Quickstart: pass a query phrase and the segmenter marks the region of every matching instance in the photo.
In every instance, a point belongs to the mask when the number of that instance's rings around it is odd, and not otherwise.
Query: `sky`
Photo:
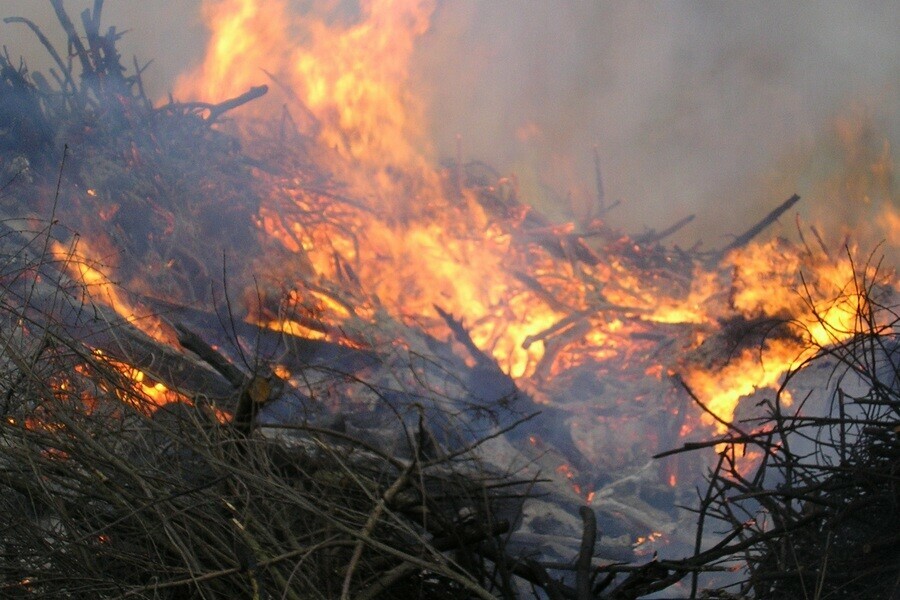
[[[622,202],[607,218],[627,230],[661,229],[690,213],[698,217],[675,241],[690,245],[701,239],[707,247],[720,247],[794,192],[804,197],[798,208],[802,218],[824,223],[837,240],[844,228],[871,228],[888,205],[900,211],[894,149],[900,141],[900,3],[884,0],[861,2],[676,1],[658,2],[579,0],[442,0],[433,14],[431,30],[420,40],[409,85],[427,107],[433,160],[455,156],[458,135],[465,160],[481,160],[518,180],[523,197],[557,220],[583,221],[596,212],[593,147],[600,156],[607,203]],[[200,61],[206,37],[197,0],[107,0],[103,21],[129,32],[120,48],[128,66],[132,56],[154,61],[144,78],[152,95],[162,99],[177,75]],[[37,0],[0,0],[0,16],[28,16],[55,39],[62,39],[48,3]],[[46,67],[46,57],[23,26],[0,24],[0,37],[13,57],[24,53],[32,69]],[[69,0],[65,3],[74,19],[91,1]],[[795,225],[790,217],[775,232],[788,235]],[[310,0],[295,0],[298,11]]]

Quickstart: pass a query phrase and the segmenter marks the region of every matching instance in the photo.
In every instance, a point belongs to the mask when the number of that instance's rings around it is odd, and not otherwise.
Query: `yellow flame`
[[[402,212],[421,193],[434,194],[438,188],[438,178],[421,151],[423,127],[415,97],[407,89],[410,62],[416,39],[428,30],[435,0],[362,0],[357,17],[345,24],[335,15],[296,14],[283,0],[203,0],[203,14],[212,35],[203,65],[198,71],[181,77],[175,86],[177,95],[201,100],[221,100],[241,94],[250,87],[268,81],[268,73],[274,77],[273,88],[285,87],[295,110],[313,115],[316,121],[309,127],[316,132],[320,147],[332,150],[351,162],[351,166],[335,161],[330,166],[363,195],[377,194],[383,205]],[[273,109],[263,101],[247,107],[264,115]],[[398,168],[404,172],[404,182],[398,182],[394,173]]]
[[[760,348],[744,351],[723,366],[688,366],[683,378],[719,419],[732,420],[742,397],[780,384],[785,373],[819,346],[841,342],[857,328],[864,295],[846,287],[856,276],[849,260],[815,259],[778,241],[750,245],[728,256],[729,273],[696,265],[689,288],[678,294],[613,257],[573,269],[569,260],[515,247],[510,231],[522,228],[522,218],[497,227],[468,191],[451,199],[443,194],[440,176],[426,156],[420,107],[410,89],[410,64],[417,40],[427,31],[436,0],[361,0],[357,14],[349,15],[336,8],[324,15],[311,8],[301,15],[283,0],[236,0],[204,0],[204,15],[213,36],[202,68],[178,81],[177,94],[196,99],[217,101],[239,94],[273,76],[272,88],[288,88],[287,109],[310,116],[302,131],[319,144],[311,153],[319,168],[351,186],[352,196],[368,204],[362,209],[347,208],[334,227],[327,218],[311,226],[279,209],[284,199],[307,215],[332,209],[296,181],[271,180],[273,195],[260,211],[260,227],[302,261],[309,277],[335,281],[344,276],[338,264],[351,265],[360,287],[396,317],[412,319],[438,333],[447,329],[435,316],[434,304],[464,319],[474,342],[517,379],[534,376],[547,351],[544,343],[524,341],[558,326],[576,332],[563,353],[557,350],[552,367],[560,368],[630,356],[640,346],[630,335],[651,323],[686,323],[698,325],[694,346],[724,318],[783,319],[791,335],[770,339]],[[355,314],[325,295],[305,290],[292,301],[307,302],[335,327],[352,318],[374,318],[376,310],[363,301]],[[528,264],[528,273],[549,274],[546,291],[563,309],[510,275],[509,264]],[[310,337],[325,337],[298,319],[281,318],[266,325]],[[883,219],[892,241],[900,237],[900,218],[890,209]],[[272,112],[272,104],[254,103],[245,108],[260,117]],[[702,422],[721,431],[725,428],[707,414]],[[620,319],[601,314],[607,305],[615,306]],[[572,310],[582,317],[566,324]]]
[[[79,239],[71,246],[66,246],[56,240],[52,240],[50,250],[51,256],[66,268],[77,283],[84,285],[87,292],[93,299],[112,308],[121,317],[152,338],[163,342],[173,342],[160,319],[143,311],[128,298],[121,288],[114,284],[102,270],[97,255],[83,239]],[[113,269],[112,265],[105,268]]]
[[[783,319],[792,335],[787,337],[771,336],[759,347],[747,349],[720,368],[695,367],[684,376],[689,386],[715,415],[726,422],[732,422],[740,399],[763,389],[778,390],[785,374],[798,366],[821,348],[847,340],[861,330],[868,311],[866,291],[856,288],[861,278],[873,279],[874,273],[869,268],[862,278],[848,258],[835,261],[804,256],[797,250],[777,241],[761,244],[752,244],[728,258],[736,271],[731,298],[733,308],[747,318],[765,317]],[[700,419],[722,434],[728,428],[705,413]],[[789,403],[791,398],[788,394],[782,396],[782,402]]]

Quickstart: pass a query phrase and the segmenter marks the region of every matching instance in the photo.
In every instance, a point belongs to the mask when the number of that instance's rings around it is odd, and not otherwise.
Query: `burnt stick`
[[[580,550],[576,564],[576,593],[578,600],[591,600],[591,562],[596,542],[597,527],[596,516],[593,510],[585,505],[578,509],[583,522],[583,530]]]
[[[496,368],[499,372],[499,368],[494,360],[491,358],[476,345],[461,321],[456,319],[449,313],[445,311],[437,305],[433,305],[436,311],[450,329],[454,336],[467,350],[479,365]]]
[[[771,212],[763,219],[734,240],[720,251],[716,253],[719,260],[732,250],[743,247],[747,244],[755,237],[779,218],[784,213],[796,204],[800,199],[800,195],[794,194]]]
[[[634,237],[633,242],[640,245],[658,242],[677,232],[695,219],[695,215],[692,214],[685,217],[669,227],[659,232],[651,231],[645,234]]]
[[[87,51],[82,42],[77,32],[73,23],[63,7],[62,0],[50,0],[51,4],[56,12],[57,17],[67,34],[69,41],[74,49],[81,63],[83,71],[83,75],[91,75],[95,74],[94,67],[91,62]]]
[[[210,109],[207,121],[211,122],[215,121],[218,117],[227,112],[263,96],[268,92],[268,86],[266,85],[251,87],[248,91],[241,95],[214,105]]]

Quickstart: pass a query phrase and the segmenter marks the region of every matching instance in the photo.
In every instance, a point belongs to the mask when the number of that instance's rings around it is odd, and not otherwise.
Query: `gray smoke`
[[[875,174],[858,175],[900,142],[900,43],[900,3],[893,0],[796,2],[745,1],[741,2],[611,2],[595,0],[443,0],[434,15],[432,29],[421,41],[411,86],[426,102],[437,156],[454,157],[457,134],[461,135],[464,159],[481,159],[518,178],[524,197],[558,219],[584,218],[594,202],[593,146],[597,144],[602,161],[607,201],[622,201],[609,220],[634,232],[646,227],[661,228],[692,212],[699,216],[678,240],[688,244],[702,238],[708,246],[720,246],[795,191],[805,197],[798,210],[806,217],[852,224],[874,220],[885,203],[900,204],[894,156]],[[106,1],[105,23],[132,30],[122,46],[129,66],[132,54],[155,61],[145,78],[154,98],[163,96],[177,74],[200,62],[206,37],[199,13],[200,0]],[[19,15],[32,18],[57,40],[62,39],[48,2],[0,0],[0,16]],[[22,26],[0,25],[0,34],[13,55],[24,53],[35,68],[47,65],[44,54]],[[69,0],[66,4],[74,18],[92,2]],[[782,232],[789,233],[794,221],[786,218]],[[310,2],[295,0],[299,11]]]
[[[119,32],[127,32],[119,47],[124,65],[131,70],[133,57],[137,57],[142,66],[151,59],[154,63],[144,73],[145,85],[153,98],[164,96],[179,73],[202,61],[207,35],[200,13],[201,0],[107,0],[104,4],[102,25],[104,29],[114,25]],[[65,36],[48,0],[0,0],[0,19],[12,16],[28,18],[36,23],[61,53],[65,53]],[[7,48],[11,59],[25,58],[30,69],[44,72],[54,64],[29,29],[20,24],[7,24],[0,22],[0,39]],[[75,26],[81,31],[80,13],[93,7],[93,0],[65,0],[64,5]]]
[[[609,219],[634,231],[644,226],[660,228],[692,212],[699,216],[682,238],[720,246],[724,235],[741,231],[795,191],[805,198],[799,210],[812,218],[842,211],[841,218],[870,218],[875,206],[858,207],[863,198],[832,197],[840,182],[823,183],[845,158],[834,120],[868,121],[867,152],[881,152],[885,142],[900,142],[900,115],[897,84],[900,80],[900,2],[640,2],[484,0],[459,0],[443,4],[423,49],[418,79],[429,91],[434,137],[442,154],[453,156],[456,133],[462,135],[464,156],[499,163],[506,172],[517,171],[524,188],[545,209],[565,218],[573,196],[576,216],[592,198],[594,188],[592,145],[599,145],[607,199],[620,199],[623,205]],[[880,181],[869,186],[869,203],[900,202],[896,183]]]

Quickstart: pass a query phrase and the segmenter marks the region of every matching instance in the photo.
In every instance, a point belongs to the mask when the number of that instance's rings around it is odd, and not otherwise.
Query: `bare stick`
[[[718,253],[720,257],[735,249],[743,247],[780,217],[784,213],[797,203],[800,199],[800,195],[794,194],[771,212],[763,219],[729,244]]]
[[[352,556],[348,564],[347,571],[342,584],[341,600],[350,600],[350,587],[353,575],[357,567],[362,554],[365,542],[371,535],[387,505],[391,503],[393,499],[406,485],[412,472],[416,465],[416,461],[411,461],[396,480],[384,493],[378,503],[370,514],[361,532]]]
[[[665,229],[660,232],[651,231],[648,233],[634,238],[634,242],[638,244],[647,244],[660,241],[675,233],[691,222],[695,219],[695,215],[691,214]]]
[[[71,72],[49,40],[37,26],[35,23],[28,19],[21,17],[9,17],[4,19],[4,23],[10,24],[13,23],[21,23],[29,27],[54,60],[64,75],[66,84],[70,86],[74,92],[76,87],[71,75]]]
[[[455,169],[456,185],[457,191],[461,200],[463,197],[463,176],[462,153],[462,134],[456,134],[456,169]]]
[[[811,230],[819,245],[826,257],[830,260],[831,258],[831,254],[826,244],[825,243],[821,234],[817,227],[814,225],[810,225],[810,230]]]
[[[92,19],[94,24],[94,28],[98,31],[100,26],[102,9],[103,9],[104,0],[94,0],[94,4],[92,14]]]
[[[598,145],[593,145],[593,154],[595,171],[595,175],[597,194],[597,198],[600,216],[604,216],[608,209],[607,210],[605,199],[605,193],[602,175],[600,159]]]
[[[62,0],[50,0],[51,3],[62,26],[68,35],[69,41],[72,45],[82,65],[83,73],[85,75],[93,74],[94,70],[86,49],[82,43],[74,26],[63,6]]]
[[[587,506],[583,506],[578,509],[583,522],[583,528],[581,544],[576,566],[576,592],[578,600],[591,600],[591,561],[596,541],[597,526],[595,512]]]
[[[265,95],[268,91],[268,85],[251,87],[248,91],[241,95],[231,99],[215,105],[211,107],[207,121],[211,122],[215,120],[224,113]]]

